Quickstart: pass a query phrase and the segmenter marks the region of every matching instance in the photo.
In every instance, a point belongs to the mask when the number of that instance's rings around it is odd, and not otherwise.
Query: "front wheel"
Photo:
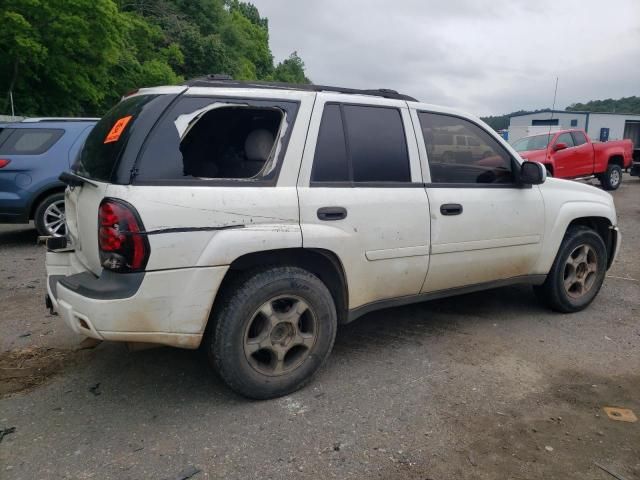
[[[593,301],[604,281],[607,265],[607,254],[605,245],[601,237],[592,229],[582,226],[576,226],[569,229],[561,245],[555,260],[544,284],[539,286],[534,286],[534,290],[537,296],[552,309],[564,313],[576,312],[584,309]]]
[[[618,189],[622,181],[622,170],[620,166],[613,164],[608,166],[606,172],[601,175],[600,178],[601,185],[604,190],[614,190]]]
[[[64,236],[66,232],[64,193],[54,193],[43,199],[37,207],[34,213],[34,222],[39,235],[44,236],[53,236],[55,237]]]
[[[325,362],[333,346],[337,328],[337,317],[334,301],[328,289],[320,279],[308,271],[295,267],[275,267],[251,273],[240,278],[227,288],[221,304],[216,306],[217,311],[214,315],[211,335],[207,336],[209,342],[206,346],[210,360],[226,384],[240,395],[255,399],[268,399],[288,394],[304,386]]]

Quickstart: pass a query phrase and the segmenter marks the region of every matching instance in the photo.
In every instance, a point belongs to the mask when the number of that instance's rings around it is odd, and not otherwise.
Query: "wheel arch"
[[[58,184],[48,185],[39,190],[33,198],[30,204],[29,209],[29,221],[34,219],[35,212],[38,207],[43,200],[50,195],[57,193],[64,193],[66,185],[60,183]]]
[[[623,169],[624,169],[624,159],[623,155],[617,154],[611,155],[608,161],[608,165],[616,165]]]
[[[596,216],[590,216],[588,217],[582,217],[572,220],[567,227],[565,234],[572,226],[584,226],[597,232],[604,242],[607,250],[607,270],[611,265],[615,255],[616,237],[617,233],[612,228],[612,223],[608,218]]]
[[[242,255],[232,261],[215,297],[213,307],[215,311],[216,304],[224,296],[225,292],[237,277],[244,272],[254,269],[265,268],[272,266],[293,266],[305,269],[318,277],[326,285],[335,301],[338,319],[338,323],[346,323],[348,310],[348,287],[346,277],[342,263],[337,255],[333,252],[325,249],[305,248],[284,248],[278,249],[253,252]]]

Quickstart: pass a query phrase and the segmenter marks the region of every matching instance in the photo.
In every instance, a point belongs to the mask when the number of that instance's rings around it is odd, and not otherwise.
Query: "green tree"
[[[226,73],[243,80],[262,79],[301,83],[309,82],[304,73],[304,63],[295,53],[274,68],[269,42],[268,19],[261,17],[255,5],[237,0],[4,0],[0,6],[0,43],[2,50],[0,61],[0,111],[9,112],[9,91],[13,92],[18,115],[100,115],[128,91],[136,88],[179,83],[184,79],[211,73]]]
[[[276,81],[289,83],[304,84],[312,83],[305,75],[305,64],[295,51],[289,56],[289,57],[277,65],[271,78]]]

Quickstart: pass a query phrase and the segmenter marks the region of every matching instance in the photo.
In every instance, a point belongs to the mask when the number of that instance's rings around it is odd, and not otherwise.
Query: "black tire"
[[[319,278],[307,271],[296,267],[272,267],[242,275],[226,288],[220,303],[216,303],[209,335],[205,337],[207,353],[210,361],[225,383],[234,391],[248,398],[265,399],[286,395],[303,387],[321,367],[328,357],[333,347],[337,328],[337,316],[334,301],[328,289]],[[273,342],[274,349],[260,349],[253,353],[247,353],[250,333],[262,315],[262,308],[268,304],[276,312],[276,302],[286,302],[288,298],[297,299],[308,308],[296,322],[291,322],[296,333],[302,332],[301,324],[304,314],[307,320],[311,317],[313,325],[313,344],[308,347],[300,345],[288,347],[285,342],[292,344],[296,342],[274,336],[279,325],[288,328],[278,315],[291,315],[291,311],[278,312],[267,318],[265,334],[255,335],[267,342]],[[287,366],[286,360],[295,347],[299,359]],[[283,360],[278,360],[275,347],[287,350]],[[280,371],[268,371],[274,363],[280,365]],[[252,341],[251,345],[262,342]]]
[[[64,236],[66,232],[66,225],[64,222],[64,217],[61,219],[62,223],[56,231],[53,231],[53,228],[47,226],[47,220],[44,216],[50,216],[52,212],[50,207],[56,206],[64,214],[64,192],[59,192],[46,196],[38,205],[34,213],[34,222],[39,235],[44,236]],[[54,224],[56,228],[59,225]]]
[[[614,164],[610,164],[605,172],[599,178],[603,189],[610,191],[618,189],[622,181],[622,170],[620,166]]]
[[[553,310],[564,313],[570,313],[583,310],[591,303],[599,291],[605,278],[607,266],[607,253],[605,243],[598,233],[588,227],[580,226],[569,227],[562,242],[551,269],[543,285],[533,287],[537,297]],[[575,267],[575,273],[579,272],[579,267],[568,266],[569,258],[583,246],[587,246],[586,251],[593,255],[593,259],[596,263],[596,268],[592,278],[588,270],[588,266],[582,269],[584,283],[591,285],[581,295],[579,291],[572,291],[564,285],[571,282],[571,269]],[[578,279],[571,287],[579,285]]]

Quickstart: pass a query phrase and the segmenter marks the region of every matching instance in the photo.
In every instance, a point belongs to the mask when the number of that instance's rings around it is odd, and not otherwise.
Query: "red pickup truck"
[[[513,143],[514,149],[525,159],[542,163],[546,166],[550,175],[559,178],[578,178],[596,176],[600,181],[604,190],[614,190],[618,188],[622,180],[622,170],[630,167],[632,163],[633,147],[631,140],[623,140],[603,142],[592,142],[588,135],[582,130],[570,129],[522,138]]]

